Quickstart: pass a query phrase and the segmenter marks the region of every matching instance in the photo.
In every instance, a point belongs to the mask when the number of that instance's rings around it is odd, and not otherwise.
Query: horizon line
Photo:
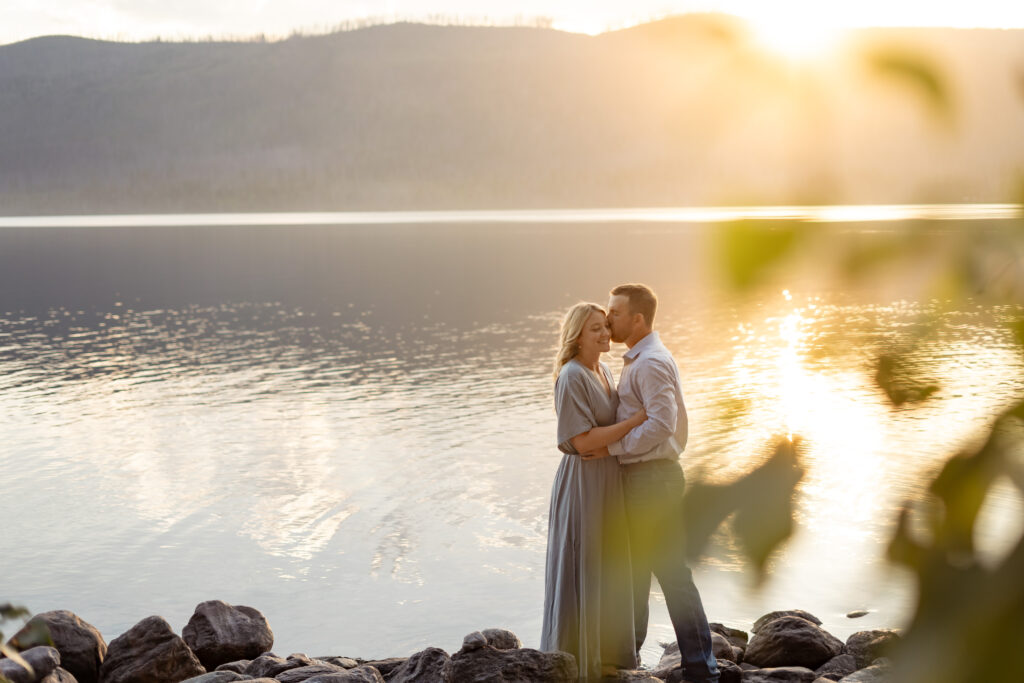
[[[449,210],[263,212],[240,213],[236,212],[153,214],[96,214],[0,217],[0,228],[181,227],[259,227],[323,225],[382,225],[460,223],[699,223],[718,223],[749,220],[772,221],[796,221],[814,223],[893,222],[916,220],[1008,220],[1024,218],[1024,205],[1011,203],[962,204],[786,205],[636,208]]]

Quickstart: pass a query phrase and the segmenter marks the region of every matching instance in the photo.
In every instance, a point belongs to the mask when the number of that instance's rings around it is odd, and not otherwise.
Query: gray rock
[[[430,647],[411,656],[401,665],[396,668],[389,674],[388,679],[389,683],[416,683],[421,681],[426,682],[432,681],[439,682],[444,679],[444,673],[450,657],[443,649]]]
[[[772,620],[762,625],[751,640],[744,654],[744,661],[764,668],[779,667],[805,667],[811,669],[816,669],[843,651],[843,643],[836,638],[813,623],[797,616],[784,616]]]
[[[819,678],[825,678],[833,681],[837,681],[857,670],[856,660],[852,655],[844,653],[836,656],[818,668],[815,672]]]
[[[522,642],[515,633],[505,629],[493,628],[489,628],[482,632],[486,639],[486,644],[497,649],[502,650],[517,649],[522,647]]]
[[[253,659],[272,648],[275,639],[266,618],[256,609],[245,606],[233,606],[218,600],[200,602],[182,633],[182,637],[206,668],[211,670],[222,664],[242,659]]]
[[[13,683],[33,683],[52,674],[61,664],[60,654],[56,648],[47,646],[36,646],[23,651],[19,654],[32,669],[32,674],[20,664],[11,659],[0,659],[0,674],[7,678]]]
[[[733,655],[730,659],[737,664],[742,663],[743,659],[744,659],[745,649],[736,646],[732,646]]]
[[[870,613],[866,610],[854,610],[846,614],[847,618],[854,619],[862,617]]]
[[[404,663],[408,659],[405,657],[399,657],[397,658],[391,658],[380,660],[373,660],[367,661],[357,660],[360,665],[372,666],[378,670],[385,678],[389,678],[392,672]]]
[[[745,648],[749,640],[748,634],[744,631],[726,626],[720,623],[715,622],[709,624],[710,630],[714,633],[718,633],[728,639],[732,645],[736,647]]]
[[[867,667],[845,677],[840,679],[840,683],[885,683],[888,679],[889,674],[891,670],[889,666],[881,664]]]
[[[181,683],[230,683],[236,681],[247,680],[251,680],[249,677],[232,671],[216,671],[188,679]]]
[[[363,665],[353,669],[338,673],[328,674],[317,676],[306,680],[306,683],[384,683],[385,679],[375,667]],[[429,679],[423,679],[424,683],[428,683]]]
[[[618,683],[663,683],[664,679],[654,676],[652,671],[642,670],[618,670],[615,677],[606,677],[604,680],[609,682],[614,681]]]
[[[345,673],[349,670],[331,664],[322,663],[294,668],[284,671],[274,676],[280,683],[299,683],[308,679],[329,674]]]
[[[232,671],[238,673],[244,673],[251,663],[252,660],[244,659],[223,664],[217,667],[216,666],[216,671]]]
[[[774,611],[762,616],[755,621],[751,629],[751,633],[756,633],[766,624],[776,619],[787,616],[794,616],[802,618],[818,626],[822,624],[821,620],[806,611],[800,610],[785,610],[783,611]]]
[[[766,668],[744,672],[742,676],[742,683],[812,683],[816,678],[814,671],[805,667],[791,666]]]
[[[467,652],[482,648],[488,644],[486,636],[482,632],[476,631],[466,635],[464,638],[461,650]]]
[[[37,631],[37,625],[41,624],[46,627],[53,645],[61,654],[61,667],[71,674],[81,683],[97,683],[99,679],[99,671],[107,651],[107,644],[98,630],[70,611],[64,610],[55,610],[36,615],[11,639],[17,649],[21,650],[48,643],[38,642],[32,637]]]
[[[719,683],[741,683],[742,679],[743,671],[740,666],[729,660],[717,660],[720,676]]]
[[[847,639],[846,646],[846,651],[856,659],[857,669],[862,669],[870,665],[874,660],[887,654],[889,648],[893,646],[901,638],[897,631],[889,629],[879,629],[856,632]]]
[[[38,680],[38,683],[78,683],[74,675],[62,667],[57,667],[52,673]]]
[[[711,632],[712,642],[712,648],[715,658],[719,660],[728,660],[733,661],[734,656],[733,647],[729,640],[725,637],[717,633]]]
[[[360,665],[355,659],[347,657],[335,656],[326,656],[324,657],[316,657],[314,661],[320,661],[335,665],[347,669],[353,669]]]
[[[183,640],[173,632],[170,626],[161,616],[151,616],[141,621],[110,643],[100,673],[100,683],[175,683],[207,672]]]
[[[448,680],[460,683],[493,683],[531,681],[548,683],[565,682],[575,682],[579,676],[574,656],[564,652],[541,652],[537,650],[526,648],[511,650],[498,650],[489,646],[467,652],[461,651],[450,657],[445,673]]]
[[[271,653],[261,655],[250,662],[248,666],[242,673],[251,676],[255,678],[264,677],[274,678],[280,673],[288,670],[306,666],[313,663],[307,660],[297,659],[292,658],[286,659],[277,656]]]

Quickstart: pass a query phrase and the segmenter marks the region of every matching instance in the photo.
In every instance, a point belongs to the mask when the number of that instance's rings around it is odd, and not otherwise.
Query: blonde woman
[[[562,323],[559,349],[554,368],[558,448],[564,453],[555,478],[551,496],[545,580],[545,592],[541,650],[569,652],[576,657],[581,680],[597,680],[619,668],[636,668],[630,560],[624,503],[618,462],[614,457],[583,461],[581,457],[622,438],[647,417],[642,410],[623,422],[615,423],[618,397],[610,370],[599,358],[610,349],[610,330],[604,309],[593,303],[578,303],[569,310]]]

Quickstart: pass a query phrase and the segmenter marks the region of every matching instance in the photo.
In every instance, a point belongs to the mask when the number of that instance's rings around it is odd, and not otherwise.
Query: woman
[[[570,308],[563,321],[554,371],[558,448],[565,453],[556,474],[551,496],[545,583],[545,595],[541,650],[562,650],[575,655],[581,680],[597,680],[619,668],[636,668],[628,539],[618,462],[614,457],[584,461],[580,456],[617,441],[646,418],[642,411],[619,423],[615,423],[618,398],[610,370],[599,358],[610,346],[610,330],[604,309],[595,304],[581,303]]]

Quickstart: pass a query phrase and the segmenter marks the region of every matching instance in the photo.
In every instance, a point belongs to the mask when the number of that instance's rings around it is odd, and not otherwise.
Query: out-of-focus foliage
[[[780,438],[774,443],[772,456],[750,473],[731,483],[723,485],[714,485],[697,482],[689,487],[684,502],[684,515],[687,522],[687,554],[692,559],[699,558],[711,537],[722,523],[731,516],[732,531],[745,558],[753,568],[758,582],[762,582],[767,575],[768,561],[773,551],[790,536],[793,530],[793,502],[795,490],[804,473],[798,452],[800,448],[799,440]]]
[[[723,265],[727,281],[737,289],[743,291],[758,285],[774,266],[790,255],[805,232],[805,228],[797,223],[769,224],[757,221],[747,220],[728,223],[720,227],[718,243],[718,262]]]
[[[885,48],[875,51],[869,58],[869,64],[879,76],[895,80],[921,96],[934,114],[944,118],[952,114],[952,110],[949,87],[940,73],[927,58],[919,53],[897,48]]]
[[[24,620],[32,615],[26,608],[3,602],[0,606],[0,623],[20,619]],[[25,668],[30,676],[34,675],[31,665],[21,657],[17,650],[5,640],[4,634],[0,630],[0,653]],[[49,633],[44,624],[40,623],[35,629],[42,628],[41,638],[40,642],[52,643]],[[0,683],[10,683],[9,679],[0,674]]]
[[[1024,642],[1024,532],[1000,560],[984,556],[976,545],[980,513],[998,485],[1010,481],[1024,498],[1024,395],[1016,405],[994,415],[974,441],[981,445],[952,456],[929,484],[926,502],[905,502],[887,553],[891,561],[914,573],[919,599],[899,645],[892,652],[895,668],[890,680],[906,683],[989,683],[995,681],[1024,681],[1024,659],[1017,657],[1012,644]],[[1010,316],[1006,323],[1022,354],[1024,345],[1024,205],[1016,221],[933,231],[927,238],[914,226],[866,245],[784,225],[748,222],[725,227],[714,248],[725,281],[741,294],[768,282],[767,273],[787,272],[808,265],[845,286],[878,285],[886,278],[915,283],[917,295],[944,305],[983,303],[997,316]],[[734,529],[763,577],[765,554],[791,531],[780,515],[792,513],[791,495],[800,476],[776,463],[779,453],[770,462],[736,483],[720,487],[696,484],[688,498],[688,514],[703,516],[689,538],[691,556],[697,556],[719,524],[735,511]],[[873,350],[875,383],[893,406],[909,409],[934,397],[942,382],[913,354],[916,346],[941,343],[934,326],[925,324],[895,334]],[[876,76],[901,85],[911,96],[925,99],[927,116],[940,123],[953,121],[956,103],[945,77],[924,54],[889,48],[869,56],[869,65]]]

